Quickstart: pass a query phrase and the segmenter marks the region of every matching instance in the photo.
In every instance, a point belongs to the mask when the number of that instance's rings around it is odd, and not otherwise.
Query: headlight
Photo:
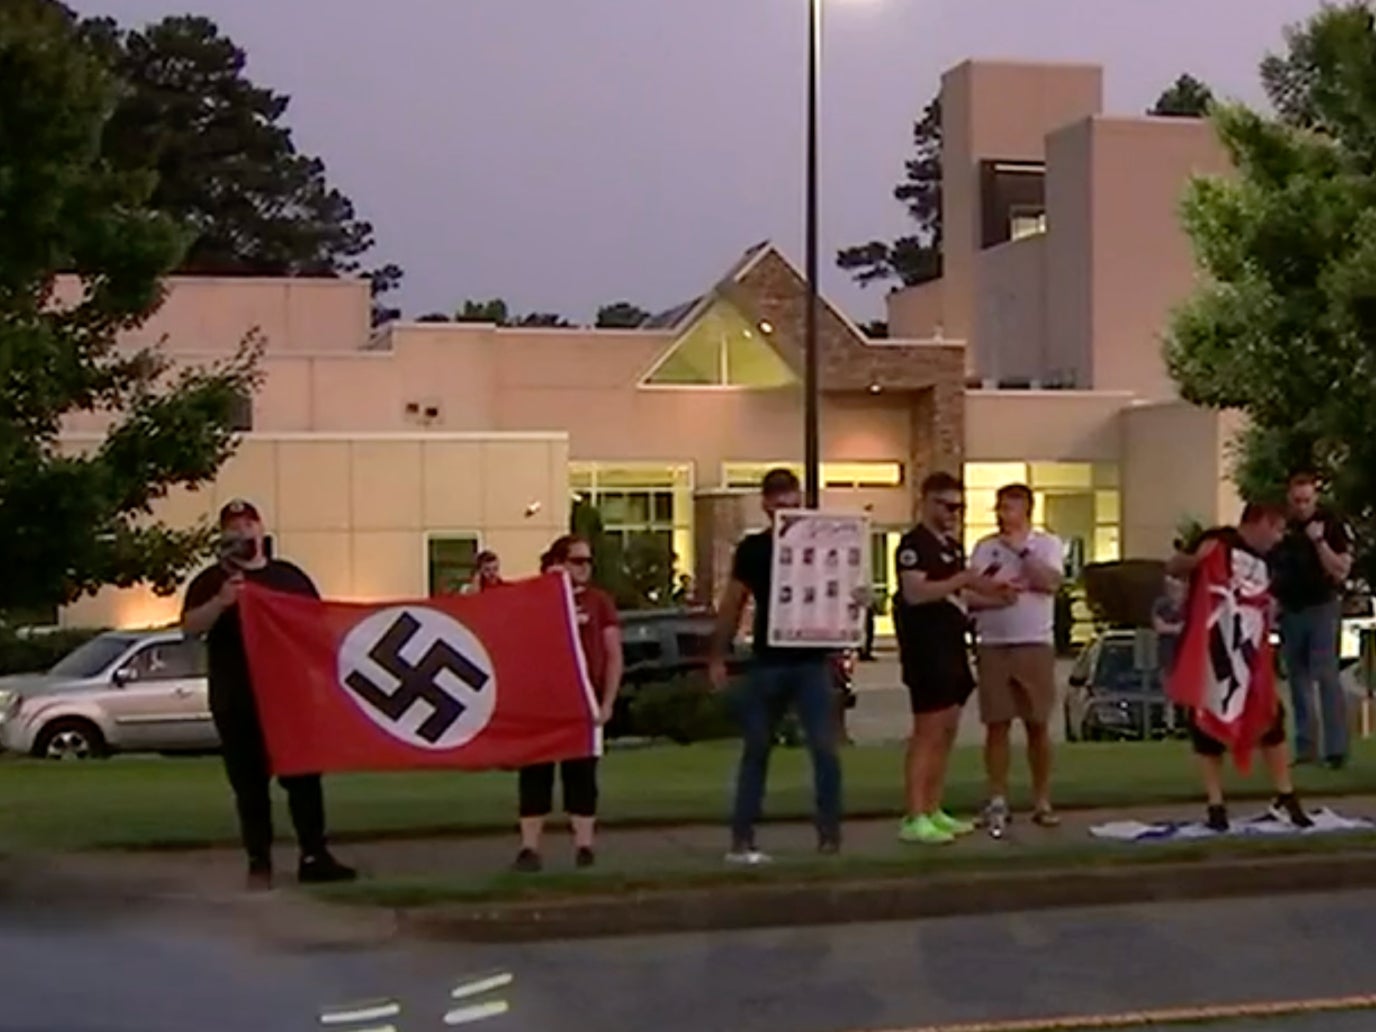
[[[19,709],[22,698],[19,692],[13,689],[0,689],[0,720],[4,720],[13,716]]]
[[[1093,708],[1096,717],[1102,725],[1130,725],[1133,721],[1128,702],[1104,702],[1096,702]]]

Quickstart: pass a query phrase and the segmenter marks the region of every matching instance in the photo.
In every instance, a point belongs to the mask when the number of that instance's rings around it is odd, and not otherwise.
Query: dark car
[[[625,611],[621,615],[625,668],[615,716],[607,730],[611,738],[624,733],[629,724],[629,706],[637,691],[646,685],[663,683],[699,673],[705,678],[716,621],[716,615],[708,608]],[[837,654],[833,660],[833,676],[840,708],[852,708],[855,700],[853,684],[854,656],[848,652]],[[745,676],[754,659],[748,646],[737,640],[726,661],[732,679]]]
[[[1138,631],[1111,630],[1098,634],[1080,655],[1071,673],[1064,703],[1065,734],[1068,741],[1082,741],[1165,738],[1182,733],[1186,727],[1183,709],[1170,703],[1165,694],[1163,675],[1149,655],[1139,655]],[[1142,653],[1151,652],[1149,633],[1142,641]]]

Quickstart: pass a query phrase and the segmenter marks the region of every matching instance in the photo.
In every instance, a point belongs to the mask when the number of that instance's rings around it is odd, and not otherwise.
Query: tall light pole
[[[807,508],[818,508],[820,500],[819,375],[818,319],[820,306],[818,284],[818,103],[820,68],[822,0],[807,0],[809,8],[807,103],[806,126],[805,249],[806,305],[804,336],[804,473]]]

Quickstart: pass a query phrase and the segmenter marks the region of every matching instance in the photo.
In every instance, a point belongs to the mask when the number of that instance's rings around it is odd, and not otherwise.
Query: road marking
[[[1136,1028],[1262,1017],[1280,1017],[1308,1014],[1376,1009],[1376,994],[1303,1000],[1215,1005],[1108,1014],[934,1025],[886,1030],[884,1032],[1070,1032]]]
[[[455,1008],[444,1015],[443,1021],[446,1026],[455,1026],[468,1024],[507,1014],[511,1008],[506,1001],[495,1001],[493,1002]]]
[[[379,1001],[334,1007],[320,1013],[319,1018],[321,1025],[331,1026],[381,1020],[399,1015],[401,1011],[400,1004],[394,1000]],[[370,1030],[357,1030],[357,1032],[370,1032]]]
[[[462,982],[455,986],[450,993],[451,999],[456,1000],[466,999],[491,992],[511,985],[514,980],[513,975],[508,972],[501,972],[486,976],[480,976],[468,981]]]

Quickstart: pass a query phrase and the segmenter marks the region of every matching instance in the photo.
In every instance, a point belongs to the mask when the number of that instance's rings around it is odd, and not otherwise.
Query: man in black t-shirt
[[[728,683],[725,657],[736,634],[747,601],[754,601],[753,644],[755,658],[748,681],[737,701],[743,739],[732,820],[732,840],[727,862],[751,865],[767,862],[768,858],[756,846],[754,830],[761,815],[769,756],[779,721],[790,706],[798,712],[812,758],[817,806],[816,823],[820,851],[833,854],[840,848],[841,776],[833,711],[833,690],[829,651],[819,649],[774,647],[769,644],[769,608],[772,578],[774,513],[802,505],[799,478],[789,469],[771,470],[762,481],[762,507],[771,520],[771,528],[745,537],[736,548],[731,578],[721,601],[709,670],[713,684],[719,691]]]
[[[973,831],[974,825],[949,816],[942,807],[946,771],[962,708],[975,688],[968,657],[968,602],[976,597],[987,607],[1012,604],[1017,589],[967,569],[960,539],[964,506],[962,482],[950,474],[938,472],[926,477],[921,486],[921,522],[901,538],[895,558],[900,582],[894,610],[903,681],[908,688],[914,720],[905,762],[906,815],[898,831],[901,841],[933,845],[948,844],[958,836]]]
[[[1278,506],[1250,502],[1244,509],[1239,527],[1220,527],[1204,533],[1191,552],[1179,552],[1167,563],[1167,575],[1190,579],[1184,610],[1188,617],[1199,592],[1210,590],[1197,573],[1200,563],[1216,549],[1225,549],[1229,576],[1246,589],[1244,594],[1269,606],[1270,575],[1265,561],[1282,537],[1285,527],[1285,514]],[[1286,745],[1284,708],[1277,696],[1274,717],[1258,743],[1277,794],[1269,814],[1278,821],[1286,821],[1301,829],[1314,824],[1299,802],[1294,789]],[[1199,759],[1207,794],[1206,827],[1217,832],[1227,832],[1230,826],[1223,795],[1222,771],[1226,745],[1201,730],[1197,713],[1191,711],[1189,732],[1193,749]],[[1269,613],[1263,615],[1257,638],[1269,632]],[[1183,634],[1199,633],[1187,625]],[[1247,626],[1239,615],[1238,627]]]
[[[1341,592],[1352,566],[1352,537],[1343,519],[1318,504],[1316,477],[1299,473],[1290,479],[1287,491],[1289,523],[1286,535],[1274,554],[1275,592],[1281,610],[1280,631],[1295,720],[1295,751],[1298,762],[1312,762],[1319,756],[1313,709],[1314,691],[1318,689],[1324,761],[1335,770],[1345,765],[1348,750],[1346,704],[1339,676],[1338,650],[1341,621]]]
[[[181,625],[186,634],[206,637],[210,708],[221,742],[223,761],[236,801],[243,845],[248,855],[250,888],[271,888],[273,830],[269,792],[270,768],[254,696],[237,607],[239,591],[248,582],[277,591],[319,598],[311,579],[294,564],[266,556],[263,523],[254,505],[238,499],[225,505],[219,516],[221,561],[198,574],[186,590]],[[301,852],[298,874],[301,882],[316,883],[352,880],[356,873],[336,860],[327,849],[323,792],[319,774],[281,777]]]

